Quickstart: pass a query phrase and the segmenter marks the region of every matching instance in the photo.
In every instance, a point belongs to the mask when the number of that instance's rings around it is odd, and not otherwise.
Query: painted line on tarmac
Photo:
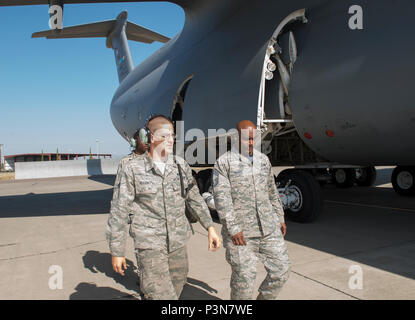
[[[22,256],[18,256],[9,258],[0,258],[0,261],[7,261],[25,258],[36,256],[52,254],[56,253],[73,249],[81,247],[86,245],[95,244],[101,242],[108,241],[106,240],[98,240],[100,241],[96,241],[85,243],[71,247],[64,248],[52,251],[46,252],[35,253]]]
[[[291,270],[291,272],[306,279],[319,284],[336,291],[348,296],[357,300],[363,300],[357,297],[347,293],[341,290],[329,285],[315,279],[311,278],[293,270]]]
[[[345,202],[329,200],[324,200],[324,202],[333,203],[337,204],[350,205],[366,207],[377,208],[382,209],[395,210],[409,212],[414,212],[415,214],[415,209],[398,208],[392,207],[387,207],[375,205],[363,204],[359,203]]]
[[[18,243],[12,243],[8,244],[0,244],[0,247],[14,246],[20,244]]]

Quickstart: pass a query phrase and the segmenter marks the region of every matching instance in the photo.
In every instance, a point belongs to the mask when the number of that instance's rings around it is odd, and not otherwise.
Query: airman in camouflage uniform
[[[287,248],[283,237],[286,231],[283,207],[275,183],[271,165],[266,155],[254,149],[250,145],[249,154],[245,155],[236,150],[229,151],[217,159],[213,172],[213,187],[215,206],[222,224],[222,233],[226,254],[226,258],[232,269],[231,284],[231,299],[252,299],[254,284],[259,260],[264,263],[267,274],[259,289],[258,299],[275,299],[289,275],[290,265]],[[255,135],[255,125],[249,121],[243,121],[238,124],[238,132],[242,128],[251,128]],[[251,136],[249,144],[254,144]]]
[[[149,153],[145,152],[141,155],[130,155],[120,160],[106,232],[112,257],[125,257],[125,251],[127,228],[130,219],[129,234],[133,237],[140,276],[140,287],[146,299],[178,299],[185,283],[188,271],[187,251],[185,244],[191,234],[190,225],[185,213],[185,200],[193,215],[198,218],[203,227],[209,231],[209,243],[212,248],[220,246],[220,240],[214,229],[209,210],[199,192],[197,185],[193,180],[191,169],[182,158],[168,154],[165,160],[164,172],[156,165]],[[184,188],[189,190],[186,199],[182,197],[178,165],[182,167]],[[122,274],[121,266],[113,269]]]

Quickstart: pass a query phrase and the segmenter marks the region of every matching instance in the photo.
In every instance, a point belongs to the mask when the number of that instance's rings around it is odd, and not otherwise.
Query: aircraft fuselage
[[[199,128],[206,133],[208,129],[233,128],[239,120],[248,119],[257,122],[259,90],[265,54],[268,42],[278,24],[290,13],[302,8],[306,9],[307,23],[296,25],[292,28],[298,46],[298,58],[293,69],[290,84],[290,105],[294,124],[299,136],[314,151],[328,160],[352,165],[410,165],[415,163],[415,140],[411,138],[415,128],[415,92],[412,88],[412,78],[415,73],[415,64],[412,58],[415,53],[415,45],[412,39],[415,29],[411,15],[415,8],[415,3],[403,0],[392,2],[386,0],[286,1],[265,0],[261,1],[215,1],[209,0],[186,11],[186,21],[182,32],[134,69],[124,80],[116,92],[111,104],[111,117],[115,127],[123,137],[131,137],[136,130],[143,125],[148,116],[155,113],[171,114],[177,92],[185,80],[192,77],[186,92],[183,114],[185,129]],[[362,8],[362,28],[354,29],[350,27],[350,20],[355,16],[349,10],[355,4]]]

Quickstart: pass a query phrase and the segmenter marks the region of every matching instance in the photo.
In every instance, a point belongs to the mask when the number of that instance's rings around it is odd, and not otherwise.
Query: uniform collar
[[[143,154],[138,154],[134,151],[133,150],[131,154],[130,152],[130,156],[133,158],[136,158],[141,156]]]
[[[145,167],[146,172],[147,172],[153,169],[162,176],[163,176],[155,164],[153,160],[149,155],[147,151],[146,151],[144,155]],[[172,171],[175,166],[173,156],[172,154],[167,155],[166,164],[164,175],[165,176],[166,176]]]
[[[235,159],[237,159],[242,162],[251,165],[255,165],[259,164],[260,160],[262,159],[261,155],[263,154],[254,148],[253,151],[253,162],[247,157],[243,155],[237,150],[233,148],[231,150],[232,157]]]
[[[150,157],[147,151],[144,154],[145,169],[147,172],[154,168],[155,168],[154,162],[153,161]]]

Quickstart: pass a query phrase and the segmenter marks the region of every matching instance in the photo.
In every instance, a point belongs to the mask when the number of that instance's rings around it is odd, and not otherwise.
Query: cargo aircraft
[[[415,10],[415,2],[408,0],[194,0],[170,0],[185,10],[185,23],[183,29],[172,39],[127,21],[127,12],[123,11],[113,20],[68,27],[63,26],[64,5],[85,3],[140,2],[131,0],[110,1],[106,0],[0,0],[0,6],[25,5],[48,5],[52,29],[34,33],[33,37],[59,38],[102,37],[106,39],[106,47],[113,49],[120,84],[113,97],[110,108],[111,119],[118,133],[128,141],[151,114],[159,113],[170,116],[175,122],[184,121],[184,131],[196,127],[206,134],[209,129],[231,129],[242,119],[252,120],[260,128],[262,148],[276,168],[289,168],[276,172],[276,180],[288,217],[295,221],[304,222],[314,221],[322,210],[322,199],[319,185],[331,179],[340,187],[349,187],[356,183],[363,186],[373,185],[376,175],[375,166],[396,165],[392,175],[393,188],[400,194],[410,196],[415,194],[415,91],[413,87],[415,70],[415,50],[413,14]],[[156,40],[166,44],[139,65],[134,68],[127,40],[150,43]],[[211,171],[204,170],[196,175],[201,192],[209,191]],[[196,139],[186,143],[187,147],[202,142]]]

